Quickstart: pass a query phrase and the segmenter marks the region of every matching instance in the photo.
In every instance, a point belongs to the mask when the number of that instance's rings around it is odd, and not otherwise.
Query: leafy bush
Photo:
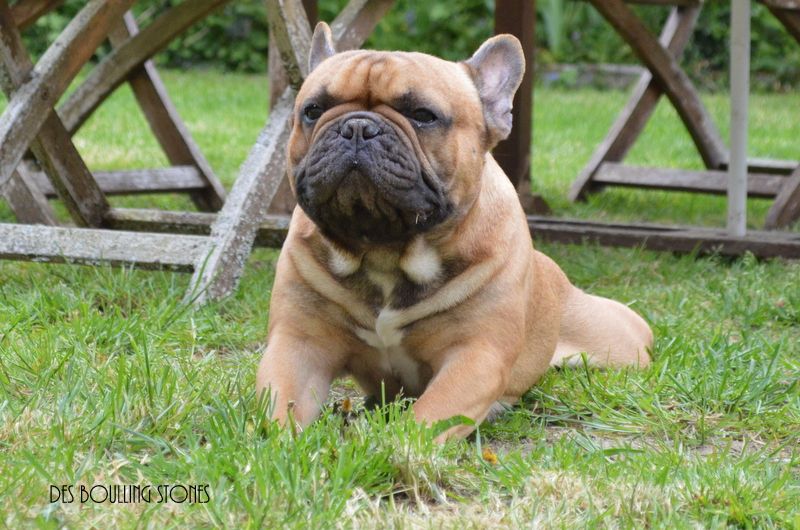
[[[367,46],[380,49],[418,50],[456,59],[468,57],[493,30],[494,0],[451,0],[444,2],[398,0],[367,42]],[[236,0],[219,9],[177,38],[157,57],[161,63],[172,66],[210,65],[231,70],[264,72],[266,68],[268,37],[263,0]],[[635,56],[604,20],[588,3],[574,0],[538,0],[537,5],[537,53],[540,66],[555,63],[637,63]],[[757,4],[753,7],[753,65],[755,87],[783,89],[800,83],[800,47],[765,7]],[[692,77],[707,89],[723,86],[727,78],[730,2],[711,1],[706,4],[683,62]],[[63,7],[45,17],[24,35],[35,53],[41,53],[85,1],[67,0]],[[136,12],[143,26],[167,8],[184,0],[142,0],[136,3]],[[648,27],[656,34],[668,15],[667,8],[635,7]],[[319,0],[319,13],[322,20],[331,20],[345,4],[345,0]]]

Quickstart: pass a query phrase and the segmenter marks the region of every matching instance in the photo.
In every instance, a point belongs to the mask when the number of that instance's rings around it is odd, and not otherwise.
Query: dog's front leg
[[[443,357],[443,362],[426,389],[414,405],[414,413],[418,421],[428,424],[461,415],[474,420],[476,425],[485,419],[492,406],[504,393],[508,379],[509,367],[514,363],[504,360],[504,354],[482,341],[460,345]],[[475,426],[459,425],[449,429],[436,438],[438,443],[452,437],[464,437],[474,430]]]
[[[272,418],[285,425],[290,415],[299,427],[304,427],[311,423],[317,416],[328,395],[332,379],[340,372],[343,356],[335,354],[330,344],[326,347],[309,337],[277,332],[271,335],[257,372],[256,385],[258,394],[262,395],[269,391],[270,405]]]

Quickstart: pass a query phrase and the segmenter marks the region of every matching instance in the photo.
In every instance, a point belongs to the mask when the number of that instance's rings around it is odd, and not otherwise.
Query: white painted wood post
[[[748,113],[750,77],[750,52],[751,30],[750,26],[751,8],[751,0],[732,0],[731,26],[730,75],[730,104],[730,144],[729,177],[727,198],[728,204],[727,229],[731,236],[744,236],[746,232],[747,173]]]

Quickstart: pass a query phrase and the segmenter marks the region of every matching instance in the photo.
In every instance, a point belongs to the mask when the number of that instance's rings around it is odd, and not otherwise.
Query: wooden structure
[[[30,92],[28,103],[37,102],[37,95],[47,91],[51,107],[25,108],[32,122],[12,122],[19,130],[26,129],[21,141],[10,145],[4,168],[12,171],[10,184],[3,194],[19,221],[55,225],[56,221],[44,197],[60,196],[68,206],[73,222],[79,226],[103,226],[103,212],[109,208],[104,195],[112,194],[185,191],[190,194],[198,208],[209,211],[219,208],[224,201],[225,191],[194,142],[171,102],[154,67],[147,58],[167,44],[169,40],[224,1],[202,2],[196,10],[174,9],[166,13],[140,35],[136,23],[130,13],[118,18],[117,5],[90,4],[80,13],[88,15],[90,9],[97,9],[98,16],[104,16],[101,32],[105,32],[114,49],[55,114],[51,106],[63,93],[66,86],[94,52],[97,45],[97,28],[85,26],[71,35],[63,35],[55,44],[68,45],[75,55],[48,55],[34,68],[20,41],[18,30],[31,24],[38,17],[57,7],[62,1],[30,0],[16,3],[10,11],[6,2],[2,2],[4,47],[2,61],[6,82],[2,88],[11,101],[22,101],[18,89],[28,76],[44,70],[50,56],[55,61],[71,59],[73,63],[49,80],[58,84],[56,91],[45,82]],[[90,173],[72,145],[70,138],[115,87],[126,81],[130,84],[142,110],[172,166],[153,170]],[[37,160],[28,159],[15,168],[14,161],[27,147],[28,135],[37,133],[35,120],[45,120],[30,148]],[[4,119],[15,120],[14,113],[6,112]],[[82,40],[91,33],[91,41]],[[7,134],[16,134],[12,127]]]
[[[197,303],[224,296],[234,289],[253,245],[280,246],[290,221],[286,215],[269,215],[267,208],[285,184],[285,147],[289,134],[294,93],[306,74],[311,28],[303,3],[313,12],[313,1],[265,0],[274,53],[280,58],[285,82],[272,104],[272,111],[227,197],[178,117],[149,59],[179,32],[228,0],[183,0],[140,31],[127,11],[135,0],[90,0],[36,64],[32,65],[18,31],[61,2],[57,0],[20,0],[11,7],[6,0],[0,0],[0,82],[10,101],[0,119],[0,190],[11,206],[20,224],[0,224],[0,258],[91,264],[110,263],[193,272],[189,299]],[[781,256],[800,258],[800,235],[756,234],[736,238],[717,231],[655,226],[608,224],[529,217],[529,223],[537,238],[568,242],[596,241],[605,244],[672,250],[739,254],[747,250],[764,257]],[[173,167],[163,169],[112,173],[90,172],[72,143],[71,135],[117,86],[130,82],[138,101]],[[515,100],[515,133],[497,149],[497,157],[520,191],[529,193],[532,96],[531,67]],[[351,0],[331,24],[338,49],[358,48],[392,4],[392,0]],[[109,194],[159,191],[189,191],[200,213],[111,208],[106,198]],[[533,42],[534,0],[496,0],[496,30],[516,33],[530,51]],[[56,111],[55,104],[100,44],[108,38],[114,49],[96,66],[72,96]],[[658,46],[658,79],[668,79],[672,92],[687,93],[686,86],[674,86],[673,58]],[[75,227],[60,227],[46,199],[55,194],[65,202]],[[693,12],[682,6],[674,16],[675,33],[684,32]],[[648,85],[644,98],[657,99],[663,84]],[[605,0],[613,13],[620,13],[621,0]],[[702,117],[702,110],[684,105],[684,114]],[[723,157],[722,150],[709,143],[708,156]],[[26,152],[33,152],[36,163],[25,160]]]
[[[630,99],[585,167],[573,183],[569,196],[572,201],[584,199],[587,194],[607,186],[619,186],[723,194],[727,192],[729,154],[718,131],[692,83],[680,66],[679,60],[694,30],[703,2],[699,0],[641,0],[637,3],[674,6],[658,40],[650,33],[624,0],[588,0],[629,44],[647,69],[633,89]],[[707,169],[703,171],[626,166],[622,161],[641,133],[662,95],[666,95],[688,130]],[[766,222],[768,228],[785,227],[800,216],[800,161],[753,160],[748,161],[748,196],[776,198]],[[800,0],[758,0],[768,7],[800,44]]]
[[[18,31],[62,2],[58,1],[24,0],[10,6],[6,0],[0,0],[0,55],[3,71],[0,79],[10,102],[0,118],[0,190],[21,223],[36,223],[44,226],[1,225],[0,258],[89,263],[106,262],[193,271],[199,299],[226,294],[234,286],[260,225],[272,226],[263,213],[285,171],[283,159],[293,100],[292,87],[282,94],[228,197],[178,117],[149,58],[169,43],[176,34],[229,0],[186,0],[167,11],[140,32],[128,10],[135,0],[90,0],[34,66],[30,60]],[[164,169],[92,174],[75,148],[70,137],[111,92],[124,82],[130,83],[148,121],[174,167]],[[294,87],[300,84],[306,68],[311,29],[299,2],[268,0],[270,26]],[[188,191],[200,210],[220,212],[212,214],[110,208],[106,194],[155,191]],[[391,3],[384,0],[353,0],[332,25],[337,39],[357,48]],[[54,107],[72,80],[106,38],[113,47],[57,112]],[[76,228],[60,228],[45,197],[56,194],[65,202]],[[279,245],[279,239],[268,234],[259,241]],[[22,160],[29,149],[37,159],[35,164]],[[278,219],[273,226],[285,228],[286,219]],[[148,231],[177,233],[169,235],[143,233]]]
[[[266,215],[266,209],[285,182],[285,146],[289,133],[293,94],[305,76],[311,29],[304,7],[315,13],[315,1],[266,0],[273,52],[279,57],[286,81],[280,94],[272,103],[272,112],[228,197],[176,113],[149,58],[165,46],[179,32],[229,0],[186,0],[169,10],[140,32],[128,10],[135,0],[90,0],[35,66],[31,63],[18,32],[60,4],[62,0],[23,0],[10,7],[6,0],[0,0],[3,76],[10,103],[0,119],[0,189],[20,223],[37,223],[45,226],[2,225],[0,257],[85,263],[112,262],[195,272],[190,296],[198,302],[223,296],[234,288],[253,243],[280,244],[288,219]],[[130,83],[138,101],[173,167],[149,171],[90,172],[72,143],[71,136],[114,89],[124,82]],[[331,24],[338,49],[358,48],[393,2],[389,0],[352,0]],[[528,89],[520,92],[515,113],[524,126],[501,146],[501,160],[522,190],[530,191],[529,162],[532,68],[523,82]],[[111,208],[106,198],[109,193],[189,191],[199,209],[219,214]],[[532,46],[534,7],[532,0],[502,0],[498,2],[497,29],[514,31]],[[56,112],[54,106],[78,72],[107,38],[114,48]],[[46,198],[53,195],[63,199],[77,228],[60,228]],[[30,148],[36,162],[22,159]],[[520,23],[519,12],[530,19]],[[169,232],[170,236],[146,232]]]

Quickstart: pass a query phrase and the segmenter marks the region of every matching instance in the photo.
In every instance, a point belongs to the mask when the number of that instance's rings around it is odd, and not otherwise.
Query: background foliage
[[[415,49],[454,59],[466,58],[492,32],[494,0],[449,0],[445,2],[423,2],[419,0],[399,0],[368,42],[366,46],[382,49]],[[263,0],[236,0],[220,9],[178,38],[158,58],[163,64],[179,67],[201,65],[248,72],[264,72],[266,67],[268,36]],[[635,57],[597,12],[584,2],[573,0],[538,0],[537,5],[537,46],[539,66],[556,63],[636,63]],[[767,9],[756,4],[753,9],[753,66],[755,86],[768,89],[785,89],[800,84],[800,48]],[[689,73],[705,88],[716,88],[725,84],[728,59],[730,1],[708,0],[685,59]],[[67,0],[64,7],[46,17],[25,34],[34,51],[43,51],[85,0]],[[142,0],[135,5],[139,19],[143,25],[165,9],[182,0]],[[642,7],[637,9],[655,33],[669,13],[665,8]],[[319,0],[320,18],[330,21],[344,4],[345,0]]]

